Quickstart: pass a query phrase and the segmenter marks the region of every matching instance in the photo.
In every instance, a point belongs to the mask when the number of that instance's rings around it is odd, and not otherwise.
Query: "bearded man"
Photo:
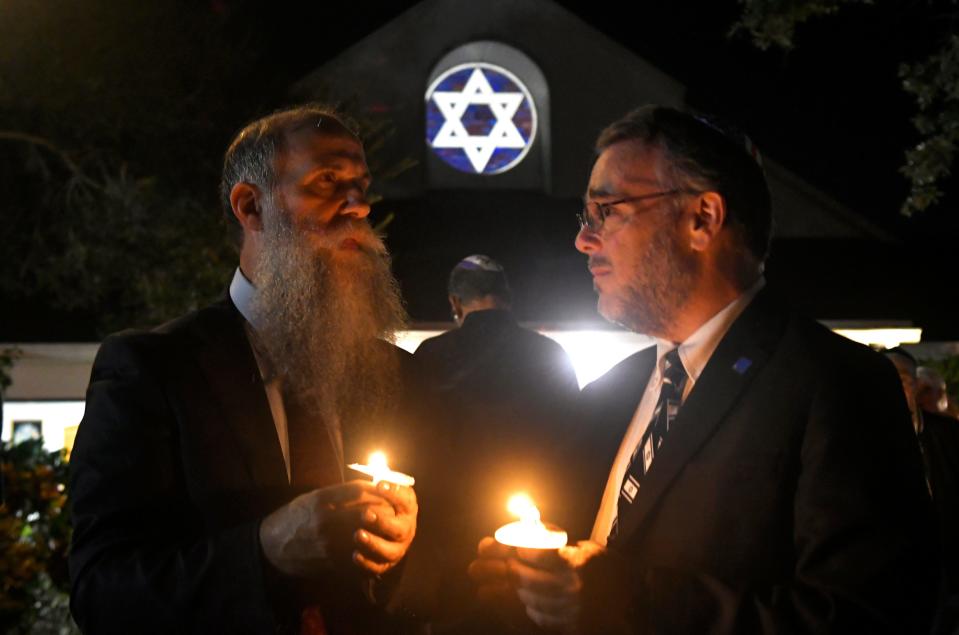
[[[747,138],[714,121],[666,107],[646,106],[629,114],[600,133],[575,245],[587,258],[603,317],[656,338],[656,345],[626,359],[583,391],[582,435],[572,447],[586,465],[578,480],[586,489],[582,509],[592,526],[591,539],[561,553],[565,558],[518,557],[486,538],[471,569],[483,597],[522,610],[535,625],[571,634],[628,633],[682,634],[787,633],[928,633],[937,579],[929,502],[909,414],[894,370],[881,356],[791,312],[765,285],[764,266],[770,243],[771,199],[757,152]]]
[[[391,633],[400,627],[377,606],[394,567],[403,559],[416,531],[417,499],[411,488],[346,479],[345,464],[384,442],[399,468],[409,465],[411,448],[401,444],[408,431],[397,433],[399,401],[410,392],[401,382],[406,355],[386,341],[406,320],[384,245],[367,224],[369,176],[361,142],[348,122],[327,107],[307,106],[282,111],[251,123],[238,134],[226,152],[221,190],[224,207],[243,232],[239,262],[227,298],[151,331],[127,331],[105,339],[94,363],[85,412],[72,456],[70,491],[74,528],[70,560],[72,613],[84,632]]]

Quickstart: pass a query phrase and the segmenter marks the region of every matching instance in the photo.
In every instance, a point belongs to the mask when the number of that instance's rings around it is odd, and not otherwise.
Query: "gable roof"
[[[542,71],[549,86],[549,137],[543,184],[547,195],[580,198],[592,155],[592,144],[602,127],[638,105],[650,102],[684,108],[685,86],[551,0],[487,0],[478,3],[459,0],[424,0],[362,39],[302,79],[292,89],[296,96],[346,102],[362,115],[389,117],[395,132],[382,149],[380,161],[389,165],[412,157],[418,165],[382,188],[387,198],[408,198],[429,195],[424,120],[424,90],[437,62],[448,52],[469,42],[492,41],[507,44],[525,53]],[[776,237],[861,239],[895,242],[895,238],[770,158],[764,160],[773,200]]]

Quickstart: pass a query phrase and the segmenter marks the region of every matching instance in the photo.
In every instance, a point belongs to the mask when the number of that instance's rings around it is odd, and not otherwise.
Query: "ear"
[[[462,303],[459,297],[453,295],[449,295],[448,297],[451,309],[451,313],[454,319],[458,323],[462,319],[463,315]]]
[[[245,234],[253,231],[262,231],[263,224],[260,201],[261,192],[254,184],[240,182],[235,184],[231,190],[229,199],[233,213],[243,228]]]
[[[706,251],[711,243],[715,241],[724,225],[727,214],[725,199],[717,192],[708,191],[697,195],[696,207],[692,219],[690,244],[694,251]]]

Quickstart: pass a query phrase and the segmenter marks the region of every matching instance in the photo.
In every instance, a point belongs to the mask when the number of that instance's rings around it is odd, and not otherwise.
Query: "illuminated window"
[[[42,436],[44,448],[49,451],[54,451],[71,448],[76,429],[84,413],[85,402],[81,400],[62,401],[48,400],[39,401],[12,400],[3,402],[2,442],[7,443],[18,443],[28,437],[37,438]]]
[[[521,162],[534,142],[536,133],[537,115],[534,100],[521,80],[505,68],[487,63],[470,63],[455,66],[447,70],[432,83],[426,94],[426,123],[427,141],[435,154],[449,165],[462,172],[491,175],[507,171]]]
[[[549,93],[543,73],[523,52],[498,42],[478,41],[458,47],[437,62],[427,80],[425,98],[425,141],[428,149],[426,165],[431,186],[445,188],[472,188],[543,189],[549,169],[547,150],[549,146]]]

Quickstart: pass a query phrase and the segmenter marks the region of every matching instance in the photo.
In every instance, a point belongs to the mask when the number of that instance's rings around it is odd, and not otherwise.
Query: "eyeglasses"
[[[593,233],[600,233],[608,218],[612,215],[614,207],[624,203],[635,202],[679,194],[696,194],[696,191],[680,189],[671,190],[623,198],[603,203],[592,201],[586,202],[583,210],[577,215],[580,231],[587,229]]]

